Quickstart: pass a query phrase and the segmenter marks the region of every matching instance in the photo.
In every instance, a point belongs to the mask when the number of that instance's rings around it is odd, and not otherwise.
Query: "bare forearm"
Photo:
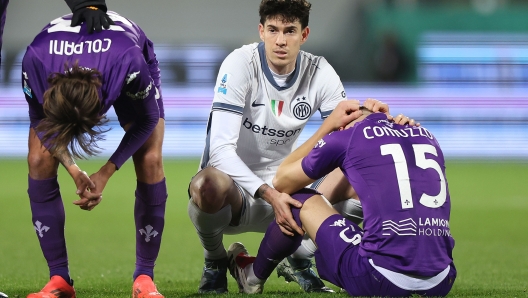
[[[69,171],[70,171],[71,167],[76,166],[77,166],[75,161],[73,158],[73,157],[67,149],[61,149],[63,150],[59,150],[55,156],[62,165]]]
[[[274,189],[267,184],[262,184],[258,189],[256,193],[256,196],[261,198],[265,200],[266,202],[271,203],[270,199],[272,195],[272,192],[275,191]]]

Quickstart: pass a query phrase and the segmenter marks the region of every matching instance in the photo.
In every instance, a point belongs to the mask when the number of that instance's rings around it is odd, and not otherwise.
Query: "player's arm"
[[[72,27],[80,25],[82,22],[86,22],[88,32],[91,33],[95,30],[96,32],[100,32],[104,28],[109,30],[110,26],[115,24],[106,13],[107,11],[105,0],[65,0],[73,14],[71,24]]]
[[[92,192],[98,193],[102,193],[108,181],[115,172],[145,143],[152,133],[159,121],[159,109],[156,98],[157,94],[156,89],[149,73],[148,68],[139,48],[132,48],[121,56],[114,72],[117,78],[123,80],[120,82],[109,81],[109,83],[122,84],[121,95],[134,109],[137,116],[135,121],[128,127],[118,147],[107,162],[98,171],[90,176],[96,187]],[[74,202],[83,209],[90,210],[97,206],[101,200],[93,200],[84,199]]]
[[[46,78],[50,71],[45,68],[31,47],[29,47],[22,61],[22,86],[25,97],[28,104],[28,112],[30,120],[30,127],[33,131],[45,117],[41,101],[41,97],[44,93],[48,85]],[[85,172],[81,170],[66,147],[54,156],[66,169],[76,184],[77,190],[76,192],[79,196],[94,197],[96,195],[88,193],[87,188],[92,188],[95,186]],[[36,136],[41,140],[44,133],[36,133]],[[47,144],[43,144],[45,148]]]
[[[124,97],[134,109],[138,116],[127,130],[118,147],[112,155],[109,160],[114,166],[117,171],[147,140],[154,130],[159,121],[160,113],[157,101],[160,93],[157,93],[147,65],[138,48],[132,48],[123,57],[122,63],[129,67],[123,67],[121,71],[125,71],[124,75],[120,75],[119,78],[124,78],[122,82],[121,97]]]
[[[228,175],[238,184],[252,194],[256,194],[258,190],[265,182],[253,173],[236,152],[241,125],[241,119],[243,114],[247,94],[251,91],[251,69],[250,64],[251,56],[243,50],[239,49],[234,51],[226,57],[221,66],[218,74],[216,83],[210,122],[208,164],[220,170]]]
[[[332,112],[325,120],[315,133],[307,140],[289,155],[285,159],[280,165],[273,180],[273,184],[276,189],[282,192],[291,193],[309,184],[311,180],[304,172],[301,166],[302,159],[309,154],[311,150],[321,144],[323,137],[334,131],[346,126],[347,124],[361,116],[362,112],[359,109],[359,102],[355,100],[341,101]]]

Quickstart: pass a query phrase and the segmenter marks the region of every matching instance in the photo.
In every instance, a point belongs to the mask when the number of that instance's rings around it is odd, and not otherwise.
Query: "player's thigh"
[[[316,234],[316,244],[318,248],[315,254],[317,269],[321,277],[342,288],[349,290],[355,277],[359,278],[366,276],[375,269],[370,266],[367,259],[359,255],[359,246],[361,242],[363,231],[359,226],[337,214],[332,214],[319,224]]]
[[[28,155],[27,160],[28,162],[29,174],[31,178],[39,180],[51,178],[57,175],[58,166],[59,162],[56,158],[52,157],[48,150],[43,146],[34,129],[30,127],[29,131],[28,144]]]
[[[309,235],[311,239],[315,242],[316,238],[317,232],[322,223],[329,217],[333,215],[338,213],[324,197],[320,195],[315,195],[310,198],[304,202],[300,212],[300,217],[302,224],[303,228]]]
[[[248,192],[241,187],[237,185],[242,196],[242,203],[240,211],[239,220],[237,221],[232,221],[231,225],[224,230],[224,233],[229,235],[250,232],[257,232],[264,233],[267,229],[269,225],[275,218],[274,212],[272,206],[260,198],[255,198]]]
[[[152,184],[161,181],[164,177],[163,165],[162,150],[165,128],[165,120],[161,118],[150,136],[145,142],[132,156],[135,168],[137,179],[142,182]],[[130,128],[131,124],[125,125],[125,131]]]
[[[333,204],[352,198],[358,199],[357,194],[347,179],[339,168],[337,168],[326,176],[322,181],[317,181],[313,183],[317,185],[317,190],[321,193]]]

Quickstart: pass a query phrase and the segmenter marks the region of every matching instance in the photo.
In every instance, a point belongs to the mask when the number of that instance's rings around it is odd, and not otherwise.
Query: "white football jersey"
[[[214,91],[215,93],[208,125],[206,145],[200,167],[213,166],[229,175],[236,182],[252,194],[264,183],[270,184],[278,166],[285,157],[294,150],[298,138],[310,117],[319,109],[322,119],[329,115],[339,102],[346,99],[344,88],[337,73],[324,58],[302,51],[298,55],[295,69],[283,87],[277,85],[267,63],[263,43],[254,43],[235,50],[226,58],[221,66]]]

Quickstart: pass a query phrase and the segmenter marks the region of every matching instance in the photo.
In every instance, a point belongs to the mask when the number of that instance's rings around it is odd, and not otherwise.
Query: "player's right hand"
[[[115,24],[106,13],[106,12],[94,6],[89,6],[76,10],[73,14],[71,24],[72,27],[77,26],[84,22],[86,23],[87,31],[88,33],[92,33],[93,31],[100,32],[104,28],[109,30],[110,26]]]
[[[81,210],[85,201],[93,201],[98,200],[103,197],[101,193],[94,193],[90,190],[95,189],[95,184],[90,178],[85,171],[81,171],[80,168],[77,174],[72,175],[77,188],[76,193],[80,198],[80,200],[74,201],[74,204],[81,206]]]
[[[280,229],[285,235],[292,236],[297,233],[304,236],[304,232],[301,227],[298,226],[292,214],[291,210],[291,206],[298,208],[302,208],[302,203],[294,199],[289,195],[285,193],[279,193],[278,197],[271,201],[271,204],[275,214],[275,219]]]

